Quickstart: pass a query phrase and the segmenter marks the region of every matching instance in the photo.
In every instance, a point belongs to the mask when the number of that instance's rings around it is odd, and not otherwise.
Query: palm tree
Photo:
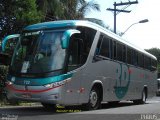
[[[87,13],[88,11],[89,13],[90,9],[97,10],[95,11],[100,11],[100,7],[98,3],[97,5],[97,3],[93,1],[87,2],[84,0],[60,0],[63,4],[65,13],[64,15],[64,19],[83,19],[84,17]]]
[[[95,10],[100,11],[100,9],[99,4],[95,3],[94,1],[88,2],[87,2],[84,0],[51,0],[53,1],[49,0],[37,0],[38,9],[42,11],[43,12],[44,20],[45,21],[49,21],[59,19],[80,19],[84,18],[84,17],[87,13],[91,9]]]
[[[92,9],[98,11],[100,11],[100,7],[98,3],[97,5],[97,3],[93,1],[87,2],[84,0],[79,0],[80,5],[76,6],[78,7],[78,11],[77,12],[79,17],[82,18]]]
[[[77,9],[78,0],[60,0],[60,1],[62,4],[63,8],[62,8],[64,12],[62,19],[75,19],[77,14],[76,7]]]
[[[63,8],[61,2],[58,0],[51,0],[53,1],[49,0],[36,0],[37,6],[38,6],[38,10],[41,10],[43,14],[42,15],[43,19],[44,17],[44,21],[52,21],[58,19],[58,18],[62,17],[63,13],[63,9],[60,8]]]

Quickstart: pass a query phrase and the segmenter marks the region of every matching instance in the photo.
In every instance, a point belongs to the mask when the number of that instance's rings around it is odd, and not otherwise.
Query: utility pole
[[[113,6],[114,4],[114,8],[115,9],[107,8],[107,10],[115,12],[114,13],[114,33],[116,33],[116,15],[120,13],[121,12],[129,13],[132,11],[126,10],[125,11],[126,8],[133,4],[138,4],[138,1],[137,0],[135,1],[129,2],[131,1],[127,2],[123,2],[119,3],[114,2]],[[125,7],[121,9],[118,9],[115,7],[120,6],[124,6],[125,4]]]

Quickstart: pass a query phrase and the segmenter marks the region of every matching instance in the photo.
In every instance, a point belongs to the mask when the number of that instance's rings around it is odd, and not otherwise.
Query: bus
[[[81,105],[86,107],[87,109],[92,110],[100,108],[102,103],[112,103],[124,100],[129,100],[135,103],[145,103],[147,98],[154,96],[156,92],[156,88],[157,70],[156,71],[157,61],[156,57],[124,40],[122,38],[97,24],[86,20],[64,20],[60,21],[54,21],[35,24],[25,27],[19,37],[19,40],[14,51],[10,64],[9,71],[6,84],[7,98],[11,100],[30,101],[40,102],[45,107],[53,107],[57,104],[66,106],[71,105]]]

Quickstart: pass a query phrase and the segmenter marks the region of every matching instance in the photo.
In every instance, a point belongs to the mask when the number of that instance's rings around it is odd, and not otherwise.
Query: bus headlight
[[[6,85],[12,85],[13,83],[14,82],[8,81],[6,81]]]

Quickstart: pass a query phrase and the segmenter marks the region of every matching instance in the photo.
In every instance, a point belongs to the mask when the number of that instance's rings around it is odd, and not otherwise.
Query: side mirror
[[[69,47],[69,41],[71,36],[76,33],[80,33],[80,31],[73,29],[69,29],[71,30],[66,30],[63,35],[61,43],[62,49],[65,49]]]
[[[0,64],[3,65],[10,65],[11,59],[11,58],[8,54],[2,53],[0,53]]]
[[[19,34],[12,34],[14,35],[9,35],[4,38],[2,42],[2,50],[4,53],[6,45],[9,39],[16,38],[17,38],[21,35]]]

